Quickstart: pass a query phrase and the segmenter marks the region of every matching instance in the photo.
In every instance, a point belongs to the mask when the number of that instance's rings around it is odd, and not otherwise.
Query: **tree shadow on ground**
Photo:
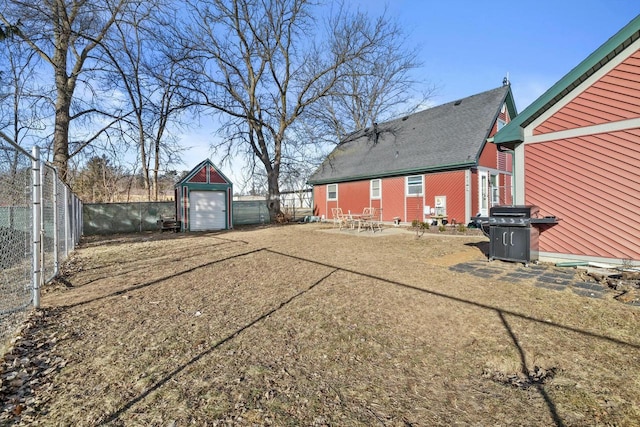
[[[538,392],[544,400],[555,426],[563,427],[564,423],[558,413],[554,402],[546,391],[542,382],[528,369],[524,351],[519,340],[505,316],[506,315],[540,324],[546,327],[552,326],[558,328],[635,349],[640,349],[640,345],[604,335],[573,327],[555,323],[491,305],[486,304],[392,280],[362,272],[269,249],[263,248],[229,257],[234,258],[246,256],[263,251],[304,262],[308,262],[328,268],[329,272],[319,280],[265,312],[186,362],[177,367],[137,396],[127,402],[117,410],[105,416],[99,425],[105,425],[116,421],[120,416],[168,382],[179,373],[211,353],[243,332],[267,318],[319,285],[335,273],[339,271],[350,273],[382,282],[388,285],[432,295],[497,313],[520,356],[520,364],[522,373],[530,384],[535,385]],[[218,260],[213,262],[194,267],[165,278],[159,279],[108,295],[97,299],[123,294],[131,290],[153,285],[172,277],[225,260]],[[479,245],[474,243],[469,245],[475,246]]]

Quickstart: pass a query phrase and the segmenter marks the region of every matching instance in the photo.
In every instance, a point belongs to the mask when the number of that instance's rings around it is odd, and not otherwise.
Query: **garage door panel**
[[[192,191],[190,194],[190,214],[191,224],[190,229],[193,231],[218,230],[226,228],[226,213],[225,192],[219,191]]]

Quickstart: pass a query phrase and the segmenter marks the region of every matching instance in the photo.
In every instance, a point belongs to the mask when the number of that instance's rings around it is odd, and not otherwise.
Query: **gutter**
[[[394,171],[370,175],[360,175],[330,179],[312,180],[307,180],[307,184],[314,185],[333,184],[338,183],[358,181],[369,179],[388,178],[388,177],[405,176],[411,174],[415,174],[444,171],[452,171],[472,167],[477,165],[477,162],[473,161],[471,162],[455,163],[436,166],[429,168],[411,169]]]

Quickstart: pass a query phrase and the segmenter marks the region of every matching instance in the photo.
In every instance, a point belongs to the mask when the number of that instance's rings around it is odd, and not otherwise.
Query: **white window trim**
[[[370,199],[381,199],[381,179],[372,179],[370,182]],[[377,197],[373,192],[374,191],[373,184],[377,181],[378,183],[378,187],[377,189],[378,193]]]
[[[499,184],[500,180],[499,178],[499,174],[489,174],[489,191],[491,192],[490,197],[491,206],[499,205],[500,200],[500,188]]]
[[[413,175],[411,176],[407,176],[405,179],[405,192],[406,196],[411,197],[418,197],[423,196],[424,188],[424,176],[422,175]],[[414,178],[419,176],[420,180],[420,189],[419,193],[410,193],[409,190],[409,180],[410,178]],[[418,185],[416,184],[412,184],[413,186]]]
[[[497,131],[500,131],[505,125],[506,127],[507,122],[505,120],[498,118],[497,121]]]
[[[338,199],[338,184],[328,184],[327,187],[327,200],[330,201],[337,201]],[[330,196],[331,191],[329,190],[331,186],[335,186],[335,196],[336,197],[332,198]]]
[[[483,216],[488,216],[489,212],[489,208],[490,200],[489,201],[490,194],[484,193],[489,190],[489,178],[490,172],[486,170],[478,170],[478,212]],[[483,202],[486,202],[486,206],[483,207]]]

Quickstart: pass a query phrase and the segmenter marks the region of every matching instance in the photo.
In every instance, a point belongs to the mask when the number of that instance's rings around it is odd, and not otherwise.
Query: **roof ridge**
[[[432,112],[435,110],[457,103],[461,103],[467,100],[501,90],[507,90],[510,85],[501,85],[501,86],[471,95],[441,104],[426,108],[422,110],[414,112],[410,114],[403,115],[386,121],[377,123],[379,127],[386,127],[386,125],[400,121],[405,121],[409,118],[428,112]],[[343,138],[346,139],[351,136],[360,132],[365,132],[372,127],[366,127],[366,128],[355,131]],[[351,138],[352,141],[355,138]]]

